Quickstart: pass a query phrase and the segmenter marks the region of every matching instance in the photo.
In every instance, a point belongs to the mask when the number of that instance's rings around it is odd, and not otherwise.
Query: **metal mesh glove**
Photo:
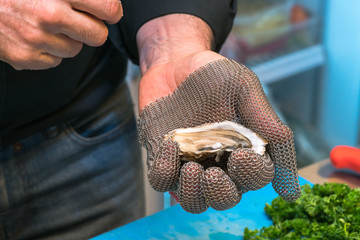
[[[148,155],[148,178],[151,186],[159,192],[174,191],[178,197],[180,205],[187,211],[193,213],[205,212],[208,206],[218,210],[228,209],[236,205],[244,192],[261,188],[271,181],[275,191],[287,201],[293,201],[300,197],[300,188],[297,174],[296,159],[292,132],[278,117],[266,97],[257,76],[250,70],[244,66],[230,59],[222,59],[210,63],[190,74],[184,82],[170,95],[162,98],[148,105],[141,111],[138,122],[140,143],[146,148]],[[231,153],[225,166],[202,165],[196,162],[183,163],[179,157],[179,147],[177,143],[170,140],[164,141],[164,136],[173,129],[193,127],[207,123],[221,122],[226,120],[233,121],[239,123],[261,135],[269,142],[267,149],[272,161],[268,158],[260,156],[250,149],[237,149]]]

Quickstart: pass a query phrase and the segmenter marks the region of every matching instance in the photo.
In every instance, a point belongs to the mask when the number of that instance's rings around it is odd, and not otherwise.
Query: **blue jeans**
[[[144,206],[143,175],[135,121],[130,97],[126,84],[122,84],[115,95],[91,116],[59,126],[54,126],[43,132],[34,135],[11,146],[3,147],[0,151],[0,239],[86,239],[97,235],[144,216]]]

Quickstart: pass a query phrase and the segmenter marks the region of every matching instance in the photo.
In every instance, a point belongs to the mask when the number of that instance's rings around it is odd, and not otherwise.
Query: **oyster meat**
[[[190,161],[195,161],[199,162],[214,157],[216,162],[219,162],[222,156],[226,153],[228,154],[238,148],[250,148],[260,155],[265,155],[265,146],[267,145],[267,141],[258,134],[243,126],[234,122],[228,121],[206,124],[190,128],[180,128],[172,131],[165,135],[165,140],[171,140],[177,142],[179,145],[181,160]]]

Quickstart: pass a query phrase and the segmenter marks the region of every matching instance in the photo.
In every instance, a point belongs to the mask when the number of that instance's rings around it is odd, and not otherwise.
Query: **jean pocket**
[[[116,136],[120,135],[124,131],[129,128],[129,124],[135,121],[134,117],[133,106],[129,92],[126,84],[122,84],[116,92],[98,109],[93,113],[88,116],[81,118],[66,124],[66,132],[71,135],[72,138],[81,143],[94,143],[103,141],[107,139],[111,139]]]

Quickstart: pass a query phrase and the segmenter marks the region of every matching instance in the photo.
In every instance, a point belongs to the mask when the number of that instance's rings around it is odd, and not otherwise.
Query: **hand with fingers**
[[[117,0],[55,0],[51,1],[43,0],[35,0],[31,1],[19,0],[7,0],[0,3],[0,60],[8,63],[18,70],[27,69],[33,70],[50,68],[59,65],[63,58],[68,58],[73,57],[79,53],[84,43],[90,46],[100,46],[107,40],[108,30],[104,22],[105,21],[111,24],[119,21],[122,15],[122,8],[121,3]]]
[[[257,190],[272,182],[275,191],[288,201],[294,201],[299,197],[300,191],[297,175],[296,163],[292,132],[278,117],[269,103],[255,74],[244,66],[229,59],[221,59],[210,63],[191,73],[187,79],[179,86],[175,92],[148,105],[142,109],[139,120],[140,140],[147,150],[149,169],[148,175],[151,186],[158,191],[173,191],[178,197],[178,201],[186,211],[194,213],[204,212],[209,206],[217,210],[223,210],[233,207],[240,201],[242,194],[250,190]],[[269,143],[268,150],[271,160],[260,155],[248,148],[240,148],[231,153],[225,169],[218,167],[210,166],[206,168],[196,162],[181,163],[179,155],[179,147],[177,143],[170,140],[164,141],[164,136],[174,129],[198,126],[207,123],[221,122],[230,121],[240,123],[263,136]]]
[[[202,213],[209,207],[219,210],[228,209],[238,204],[245,192],[259,189],[271,182],[275,191],[287,201],[295,201],[301,194],[297,173],[296,158],[293,140],[293,133],[279,118],[270,104],[255,73],[243,65],[209,50],[189,51],[184,50],[177,52],[177,48],[170,48],[172,54],[176,57],[165,58],[154,64],[145,64],[140,66],[146,70],[139,85],[139,100],[140,114],[138,124],[140,141],[147,151],[148,157],[148,177],[150,185],[156,190],[162,192],[170,191],[174,193],[183,209],[192,213]],[[248,148],[239,148],[234,150],[229,157],[224,167],[213,166],[191,161],[185,162],[181,161],[178,142],[164,138],[169,132],[179,128],[188,128],[216,122],[231,121],[242,125],[257,133],[267,140],[268,144],[267,149],[270,158],[265,157]],[[145,26],[139,31],[139,36],[144,35],[153,28]],[[147,50],[145,56],[149,58],[151,51]],[[188,45],[186,49],[192,49],[192,44]],[[178,46],[185,45],[183,41]],[[161,49],[166,49],[164,44]],[[156,53],[162,50],[156,49]]]

